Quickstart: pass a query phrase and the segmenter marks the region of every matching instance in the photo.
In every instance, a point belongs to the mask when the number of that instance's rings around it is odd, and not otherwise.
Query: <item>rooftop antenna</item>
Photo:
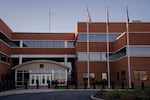
[[[51,8],[49,8],[49,32],[51,32]]]
[[[53,13],[51,8],[49,8],[49,32],[51,32],[51,26],[52,28],[51,24],[52,20],[50,19],[52,19],[52,15]]]

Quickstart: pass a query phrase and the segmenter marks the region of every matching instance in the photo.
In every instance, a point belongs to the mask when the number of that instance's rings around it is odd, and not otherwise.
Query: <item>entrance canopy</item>
[[[47,85],[47,81],[51,81],[56,80],[58,81],[59,85],[65,85],[67,82],[67,72],[69,69],[70,68],[66,66],[58,63],[59,62],[56,62],[48,60],[36,60],[32,61],[29,61],[19,65],[13,67],[12,69],[15,70],[15,80],[18,86],[19,85],[24,85],[25,81],[29,81],[29,85],[32,86],[36,85],[36,81],[38,80],[40,85]]]
[[[17,65],[12,68],[12,69],[19,70],[29,71],[34,70],[32,71],[36,70],[37,71],[38,69],[39,72],[45,70],[49,69],[50,70],[55,69],[56,70],[60,69],[64,69],[68,70],[70,68],[68,67],[57,62],[56,62],[49,60],[32,60],[34,61],[29,61],[22,64]]]

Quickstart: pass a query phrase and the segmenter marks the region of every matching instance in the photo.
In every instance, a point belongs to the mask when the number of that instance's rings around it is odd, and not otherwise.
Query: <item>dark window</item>
[[[110,56],[110,60],[115,60],[120,58],[126,55],[126,48],[124,48],[114,53],[110,53],[109,56]]]
[[[123,71],[122,70],[121,75],[122,80],[123,80],[127,79],[125,77],[125,71]]]
[[[118,71],[117,73],[117,80],[119,81],[120,78],[119,73]]]

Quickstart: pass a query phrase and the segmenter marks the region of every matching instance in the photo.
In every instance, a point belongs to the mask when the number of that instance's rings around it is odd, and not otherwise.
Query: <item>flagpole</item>
[[[126,18],[127,16],[126,21],[126,31],[127,45],[127,52],[128,66],[128,74],[129,84],[129,88],[131,88],[131,72],[130,61],[130,57],[129,44],[129,20],[128,9],[128,5],[126,8]]]
[[[91,21],[91,17],[89,11],[88,10],[88,6],[87,8],[87,57],[88,55],[87,62],[87,67],[88,81],[88,88],[90,88],[90,74],[89,61],[90,57],[89,52],[89,22]]]
[[[90,88],[90,78],[89,65],[89,57],[90,59],[89,52],[89,22],[87,22],[87,53],[88,57],[87,62],[87,67],[88,79],[88,88]]]
[[[110,88],[110,67],[109,54],[109,18],[108,7],[106,7],[106,30],[107,36],[106,34],[107,42],[107,66],[108,80],[108,88]]]

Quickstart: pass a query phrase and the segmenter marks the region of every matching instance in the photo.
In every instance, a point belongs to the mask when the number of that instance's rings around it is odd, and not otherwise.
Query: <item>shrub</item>
[[[96,93],[98,94],[94,95],[99,98],[104,98],[106,100],[150,100],[150,89],[146,89],[144,90],[138,89],[140,90],[132,90],[118,91],[119,90],[111,91],[104,91],[102,90]]]

